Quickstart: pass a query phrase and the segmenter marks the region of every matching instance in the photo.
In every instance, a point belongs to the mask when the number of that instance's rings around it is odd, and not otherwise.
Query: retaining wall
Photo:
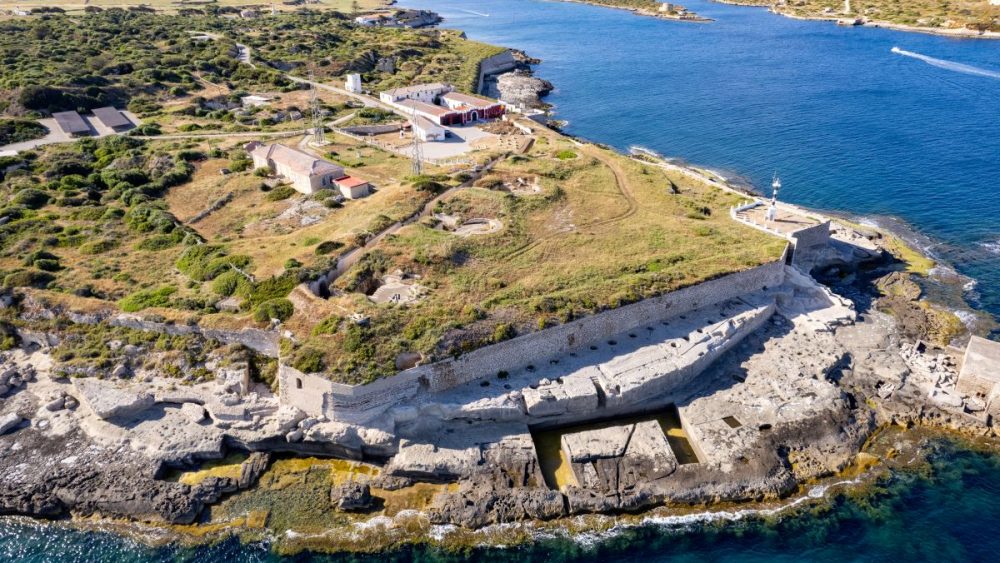
[[[784,282],[784,262],[779,260],[758,267],[701,283],[669,293],[472,351],[456,358],[416,367],[366,385],[356,386],[333,383],[318,375],[303,374],[285,366],[279,373],[282,402],[296,406],[314,415],[323,414],[333,419],[349,421],[369,416],[412,396],[420,389],[438,392],[479,379],[493,377],[500,371],[512,371],[531,363],[537,363],[604,340],[614,335],[768,287],[775,287]],[[301,374],[304,388],[291,389]],[[328,396],[319,403],[313,397],[321,392]]]
[[[818,225],[800,230],[792,233],[790,237],[794,244],[794,248],[792,260],[793,265],[800,265],[804,263],[811,264],[814,256],[818,252],[825,252],[829,245],[830,235],[830,222],[826,221]]]
[[[117,316],[108,320],[110,325],[140,330],[156,332],[174,335],[185,335],[196,334],[222,342],[240,344],[269,357],[278,357],[279,351],[279,335],[275,332],[249,328],[238,330],[225,330],[206,328],[202,328],[196,325],[183,325],[154,322],[131,316]]]

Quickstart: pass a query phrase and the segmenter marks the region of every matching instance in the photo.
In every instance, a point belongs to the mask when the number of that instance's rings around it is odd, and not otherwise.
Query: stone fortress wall
[[[819,224],[799,230],[788,236],[794,246],[792,257],[792,264],[797,266],[811,264],[816,254],[825,252],[829,246],[831,227],[831,220],[825,220]]]
[[[667,294],[624,306],[475,350],[461,356],[405,370],[396,375],[364,385],[354,386],[335,383],[318,374],[304,374],[288,366],[281,365],[278,376],[282,403],[295,406],[311,415],[349,422],[363,420],[415,395],[422,389],[435,394],[473,381],[495,377],[500,372],[511,372],[534,362],[538,363],[605,340],[614,335],[764,289],[777,287],[784,282],[784,257],[777,261],[684,288]]]

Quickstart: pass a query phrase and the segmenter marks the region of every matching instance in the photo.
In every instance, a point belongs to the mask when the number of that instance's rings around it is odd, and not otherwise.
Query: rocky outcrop
[[[155,402],[154,396],[148,392],[130,387],[92,378],[79,378],[74,381],[74,386],[82,402],[100,418],[105,420],[132,417],[152,407]]]
[[[374,499],[371,494],[370,487],[367,483],[352,481],[332,488],[330,493],[331,501],[339,510],[346,511],[358,511],[370,509],[374,503]]]
[[[519,107],[541,109],[547,107],[541,99],[555,89],[551,82],[532,76],[531,71],[518,70],[496,76],[496,88],[499,94],[499,99],[506,103]]]

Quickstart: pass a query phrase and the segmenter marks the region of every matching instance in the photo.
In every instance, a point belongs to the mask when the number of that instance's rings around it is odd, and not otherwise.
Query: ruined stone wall
[[[695,285],[657,297],[631,304],[470,352],[456,359],[443,361],[423,367],[428,368],[426,378],[428,387],[433,391],[441,391],[477,379],[494,376],[500,371],[510,371],[530,363],[565,354],[573,349],[600,342],[611,336],[696,309],[767,287],[776,287],[784,281],[784,270],[781,262],[774,262],[759,267]]]
[[[794,233],[790,236],[794,243],[794,250],[792,260],[793,265],[810,264],[814,261],[817,253],[825,252],[829,244],[830,236],[830,221],[826,221],[821,224],[798,231]]]
[[[281,404],[294,405],[310,416],[319,416],[324,414],[324,397],[331,392],[332,382],[327,378],[314,374],[305,374],[294,368],[283,364],[279,364],[278,373]]]
[[[784,262],[779,260],[748,270],[732,274],[649,299],[475,350],[456,358],[416,367],[362,386],[353,386],[334,383],[316,376],[315,392],[322,388],[330,395],[324,404],[326,416],[345,420],[382,411],[398,401],[413,396],[421,386],[432,392],[439,392],[477,379],[493,377],[500,371],[511,371],[533,362],[540,362],[578,348],[599,342],[626,331],[768,287],[775,287],[784,282]],[[287,382],[282,378],[281,394],[283,403],[300,406],[295,398],[304,395],[299,393],[286,394]],[[311,393],[305,400],[310,409],[317,408]]]
[[[240,344],[257,352],[270,357],[278,357],[279,334],[275,332],[249,328],[238,330],[228,330],[205,328],[194,325],[184,325],[172,324],[150,321],[136,317],[121,315],[108,320],[110,325],[140,330],[176,335],[185,335],[196,334],[226,343]]]

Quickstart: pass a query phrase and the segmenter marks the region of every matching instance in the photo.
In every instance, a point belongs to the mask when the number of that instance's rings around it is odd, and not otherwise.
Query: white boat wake
[[[490,15],[488,14],[474,11],[465,9],[458,9],[459,11],[482,17],[490,17]]]
[[[994,71],[973,66],[940,59],[901,49],[897,47],[892,47],[891,52],[900,55],[917,59],[936,67],[957,72],[971,75],[980,76],[996,79],[1000,79],[1000,72]]]

